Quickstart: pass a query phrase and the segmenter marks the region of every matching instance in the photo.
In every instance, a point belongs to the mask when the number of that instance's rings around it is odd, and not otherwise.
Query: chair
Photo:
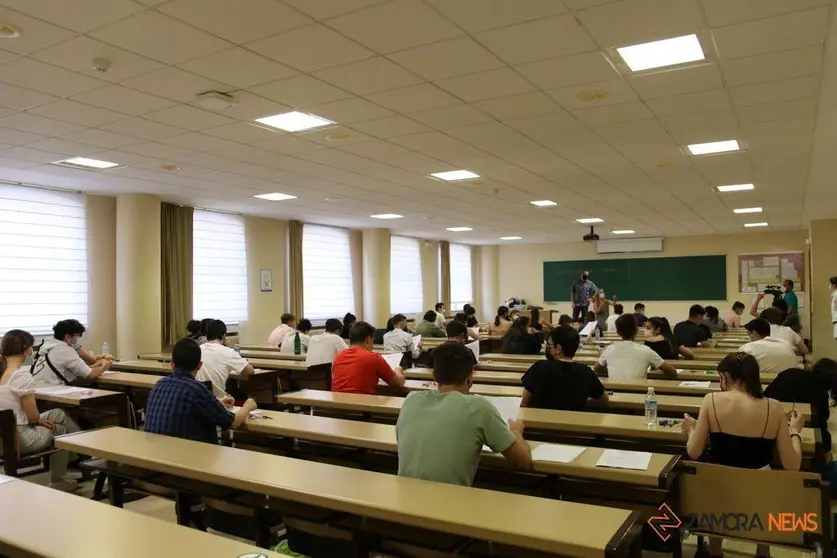
[[[291,381],[294,388],[299,390],[304,389],[322,390],[331,391],[332,363],[327,363],[307,367],[309,368],[304,371],[300,371],[294,370],[291,375]]]
[[[0,415],[0,456],[5,474],[12,477],[17,477],[40,473],[49,469],[49,457],[58,450],[50,449],[30,454],[20,455],[18,431],[14,414],[12,410],[1,410]],[[34,467],[41,465],[36,469],[30,470],[23,474],[19,474],[21,469]]]

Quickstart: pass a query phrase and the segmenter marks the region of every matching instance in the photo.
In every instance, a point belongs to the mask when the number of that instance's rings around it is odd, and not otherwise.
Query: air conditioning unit
[[[597,253],[601,254],[620,253],[655,252],[661,252],[663,249],[663,237],[624,239],[601,240],[597,242]]]

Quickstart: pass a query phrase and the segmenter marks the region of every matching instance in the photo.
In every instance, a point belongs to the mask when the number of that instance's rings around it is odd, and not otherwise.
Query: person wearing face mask
[[[830,283],[829,288],[831,295],[831,309],[833,329],[833,334],[835,339],[837,339],[837,276],[835,276],[830,278]]]
[[[588,270],[584,270],[579,278],[571,284],[570,298],[573,310],[572,321],[577,321],[587,313],[591,298],[596,294],[599,289],[589,278],[590,273]]]
[[[32,364],[31,373],[35,381],[56,384],[69,384],[79,379],[94,380],[111,367],[111,361],[106,358],[95,360],[88,365],[79,353],[82,348],[82,336],[86,328],[78,321],[74,319],[66,319],[58,322],[53,328],[53,338],[46,338],[40,346],[37,357]]]
[[[413,342],[413,335],[408,331],[406,315],[401,314],[396,314],[391,319],[389,325],[392,325],[392,329],[383,335],[383,343],[386,351],[404,353],[411,352],[413,360],[419,358],[422,352],[422,346]]]

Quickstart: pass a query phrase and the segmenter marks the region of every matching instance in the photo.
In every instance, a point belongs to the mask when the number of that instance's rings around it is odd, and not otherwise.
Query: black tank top
[[[715,411],[714,394],[712,394],[713,413],[720,432],[710,432],[711,454],[714,462],[722,465],[741,468],[759,469],[769,465],[773,460],[776,443],[775,438],[769,439],[764,437],[769,420],[770,405],[769,400],[765,399],[767,403],[767,415],[764,428],[761,437],[751,437],[735,435],[723,432]]]

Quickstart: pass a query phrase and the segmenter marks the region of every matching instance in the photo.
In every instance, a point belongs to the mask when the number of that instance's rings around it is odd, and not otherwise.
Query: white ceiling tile
[[[700,92],[669,97],[662,97],[646,100],[646,105],[659,117],[671,116],[675,115],[726,109],[730,107],[730,104],[726,90],[721,89],[716,90]]]
[[[27,147],[15,147],[2,152],[3,158],[7,158],[46,164],[64,159],[63,154],[34,149]]]
[[[150,142],[130,146],[122,147],[123,151],[164,160],[182,162],[188,162],[189,158],[195,155],[195,151],[161,143]]]
[[[122,135],[98,129],[89,128],[81,131],[65,135],[62,139],[90,145],[94,145],[102,148],[111,149],[143,143],[142,139]]]
[[[29,148],[58,153],[67,156],[87,156],[101,151],[100,147],[88,145],[71,141],[61,138],[50,138],[44,140],[28,144]]]
[[[173,67],[168,67],[161,70],[126,80],[122,85],[150,94],[181,102],[192,102],[198,94],[210,91],[225,91],[230,87],[220,83]]]
[[[188,71],[222,83],[228,84],[241,88],[245,88],[259,84],[270,82],[296,75],[296,71],[252,52],[237,47],[232,49],[214,53],[204,57],[181,64],[180,67]]]
[[[160,10],[188,24],[238,44],[252,41],[310,23],[311,19],[300,12],[275,0],[237,0],[233,2],[226,0],[175,0],[161,7]]]
[[[63,99],[56,102],[31,109],[28,112],[32,114],[90,127],[97,127],[103,124],[123,119],[127,116],[123,113],[120,113],[87,105],[70,100]]]
[[[283,0],[283,2],[301,11],[318,20],[322,20],[337,16],[346,13],[355,11],[388,1],[389,0],[342,0],[335,2],[332,0]]]
[[[737,137],[737,122],[733,110],[721,110],[717,111],[687,114],[665,117],[660,119],[666,130],[682,144],[685,139],[697,138],[688,143],[694,143],[705,138],[702,134],[719,135],[721,131],[733,134],[729,137]]]
[[[338,122],[344,124],[348,124],[381,118],[394,114],[387,109],[360,98],[351,98],[321,105],[317,105],[310,108],[311,113],[324,117],[334,122]]]
[[[24,145],[49,139],[45,136],[8,128],[0,127],[0,142],[12,145]]]
[[[39,163],[28,161],[23,161],[18,159],[14,159],[10,158],[0,157],[0,169],[13,169],[20,170],[27,169],[39,166]]]
[[[155,140],[182,134],[183,129],[148,120],[141,118],[134,117],[101,126],[100,129],[112,132],[140,138],[147,140]]]
[[[779,80],[801,76],[811,75],[821,73],[823,52],[821,45],[733,60],[724,62],[724,75],[729,86],[735,86],[759,82]]]
[[[534,92],[487,100],[474,103],[475,107],[493,116],[499,120],[504,120],[563,111],[550,97],[541,92]]]
[[[292,107],[271,100],[245,91],[238,91],[230,93],[236,101],[232,106],[216,111],[220,115],[241,120],[252,120],[293,110]]]
[[[19,58],[3,65],[0,74],[0,81],[45,93],[57,96],[64,97],[95,89],[104,86],[105,82],[88,77],[27,58]]]
[[[803,119],[813,120],[816,114],[817,106],[817,98],[808,98],[771,103],[761,103],[757,105],[738,107],[735,111],[741,123],[746,125],[753,123],[777,120],[805,118]]]
[[[169,64],[177,64],[230,47],[229,43],[155,11],[145,11],[90,33],[91,37],[138,54]],[[198,14],[204,10],[197,10]]]
[[[205,129],[234,123],[235,120],[219,114],[185,105],[178,105],[176,106],[149,113],[143,115],[143,118],[189,130],[199,131]]]
[[[463,34],[459,29],[419,0],[395,0],[328,20],[328,26],[380,53],[389,53],[458,36]]]
[[[618,75],[614,68],[601,52],[595,51],[516,66],[517,70],[536,85],[543,89],[557,88],[572,85],[615,79]]]
[[[0,83],[0,107],[15,110],[24,110],[41,105],[56,101],[58,98],[53,96],[14,86]]]
[[[703,0],[704,7],[711,26],[718,27],[749,20],[759,19],[799,10],[803,10],[818,6],[831,4],[833,0],[796,0],[789,2],[782,0],[738,0],[734,2],[729,2],[725,0]]]
[[[251,92],[295,108],[299,108],[338,100],[351,97],[351,94],[308,75],[303,75],[250,88]]]
[[[565,6],[560,2],[552,0],[516,0],[512,3],[505,0],[427,0],[428,3],[470,33],[474,33],[494,28],[508,26],[527,21],[539,19],[566,12]]]
[[[312,72],[322,69],[372,57],[376,53],[319,23],[296,29],[247,44],[246,48],[305,72]]]
[[[487,122],[493,120],[490,116],[468,105],[459,105],[455,106],[434,109],[412,113],[410,116],[416,120],[433,128],[441,130],[446,130]]]
[[[24,2],[9,0],[2,0],[2,3],[42,20],[82,33],[98,28],[141,11],[145,8],[130,0],[77,0],[73,2],[65,2],[61,0],[28,0]]]
[[[802,98],[817,97],[820,89],[820,79],[818,75],[811,75],[798,78],[740,86],[731,88],[730,93],[733,103],[737,106],[742,106],[785,101]]]
[[[0,64],[6,63],[7,62],[13,59],[18,57],[19,55],[16,54],[11,52],[0,49]]]
[[[173,105],[171,101],[143,93],[117,85],[112,85],[74,96],[73,99],[86,104],[115,111],[136,115],[157,110]]]
[[[723,59],[739,58],[815,45],[824,43],[828,21],[828,6],[816,9],[793,13],[755,21],[746,22],[716,29],[713,34],[719,53]]]
[[[542,143],[546,140],[548,141],[555,138],[557,132],[572,129],[574,133],[586,134],[590,132],[585,128],[581,127],[578,121],[568,112],[562,110],[559,112],[523,117],[505,120],[504,123],[519,131],[525,135]]]
[[[383,57],[377,57],[319,71],[313,74],[318,78],[358,95],[362,95],[399,88],[419,83],[421,79]]]
[[[85,36],[78,36],[70,40],[53,47],[33,53],[33,57],[53,65],[82,74],[111,82],[119,82],[125,79],[157,70],[163,68],[162,64],[127,51],[90,38]],[[111,65],[107,72],[101,72],[94,70],[92,61],[95,57],[110,60]]]
[[[597,6],[604,4],[612,3],[618,0],[563,0],[564,4],[572,10],[580,10]]]
[[[326,128],[299,133],[298,138],[330,147],[338,146],[343,146],[370,141],[375,141],[375,138],[343,126],[334,126]],[[332,137],[341,137],[342,139],[338,142],[334,141]]]
[[[384,139],[431,131],[427,127],[415,121],[403,116],[398,115],[390,117],[372,120],[352,125],[352,127],[366,134]]]
[[[19,12],[0,6],[0,20],[14,24],[24,31],[21,36],[13,40],[3,41],[3,49],[18,54],[27,54],[70,39],[75,35],[71,32],[52,25],[41,20],[29,17]],[[28,2],[14,2],[17,9]],[[4,3],[9,2],[11,0],[4,0]]]
[[[597,50],[597,46],[590,38],[572,15],[562,15],[551,18],[524,23],[517,25],[476,34],[476,39],[509,64],[519,64],[552,58],[589,51]]]
[[[42,117],[26,113],[17,113],[6,117],[0,118],[0,126],[26,132],[42,135],[48,137],[58,136],[84,129],[84,127],[78,125]]]
[[[664,72],[633,76],[629,78],[628,82],[642,99],[650,99],[718,89],[724,87],[720,72],[715,64],[705,64],[697,66]]]
[[[469,37],[457,38],[390,54],[389,58],[405,68],[428,80],[437,80],[499,68],[505,65],[486,49]]]
[[[474,74],[438,81],[436,84],[456,96],[468,102],[508,96],[533,91],[534,87],[515,72],[507,68]]]
[[[255,142],[250,144],[253,147],[277,153],[289,155],[297,155],[323,149],[323,146],[317,143],[303,139],[303,137],[290,134],[282,134],[278,133],[269,139]]]
[[[271,139],[277,132],[269,130],[264,127],[252,123],[242,122],[223,126],[206,130],[202,133],[241,143],[248,143],[267,140]]]
[[[565,109],[579,109],[605,105],[623,103],[637,100],[637,96],[631,88],[622,80],[613,80],[605,82],[600,82],[561,88],[546,92]],[[603,98],[597,98],[593,100],[584,100],[589,95],[604,95]]]
[[[372,94],[367,96],[369,100],[398,112],[405,113],[457,105],[461,101],[434,85],[425,83],[424,84]]]
[[[155,7],[168,1],[170,0],[134,0],[138,2],[140,2],[139,3],[149,7]]]
[[[161,143],[197,151],[207,151],[227,148],[236,145],[232,142],[216,137],[198,133],[188,133],[163,139]]]
[[[666,0],[624,0],[580,11],[576,14],[581,23],[600,46],[607,48],[630,45],[684,35],[700,30],[704,26],[697,0],[680,0],[673,2]]]
[[[578,109],[571,111],[573,115],[583,122],[589,125],[597,125],[647,119],[654,118],[654,116],[642,102],[636,101],[632,102],[606,105],[588,108]]]

